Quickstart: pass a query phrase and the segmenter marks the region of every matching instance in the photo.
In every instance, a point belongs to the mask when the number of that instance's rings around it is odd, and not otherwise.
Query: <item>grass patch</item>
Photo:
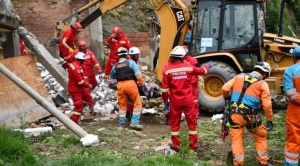
[[[11,130],[11,129],[2,126],[1,128],[0,126],[0,146],[1,144],[0,153],[0,165],[8,165],[6,166],[13,165],[18,165],[22,166],[31,165],[31,166],[38,165],[33,152],[30,151],[29,146],[29,142],[24,136],[21,132]]]

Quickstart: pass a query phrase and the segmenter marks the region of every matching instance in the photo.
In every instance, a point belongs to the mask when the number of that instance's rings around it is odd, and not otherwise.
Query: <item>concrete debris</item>
[[[48,132],[52,132],[52,128],[50,127],[41,127],[37,128],[27,128],[23,130],[19,129],[14,129],[15,131],[19,131],[23,132],[26,138],[33,136],[38,136],[43,133]]]
[[[142,114],[155,114],[158,112],[154,109],[143,109],[142,112]]]
[[[212,120],[212,121],[221,120],[223,116],[223,114],[215,114],[217,115],[213,115]]]
[[[92,134],[88,134],[88,135],[80,139],[80,142],[81,140],[83,146],[98,146],[99,144],[98,136]]]

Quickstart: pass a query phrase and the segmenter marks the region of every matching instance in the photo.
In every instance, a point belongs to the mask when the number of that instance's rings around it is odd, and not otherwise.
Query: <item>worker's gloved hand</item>
[[[73,53],[74,51],[70,46],[68,49],[70,53]]]
[[[210,61],[206,64],[210,67],[208,68],[213,68],[214,65],[213,65],[212,61]]]
[[[164,107],[165,111],[169,111],[170,110],[169,107],[169,102],[165,102],[167,103],[164,103]]]
[[[89,83],[89,88],[92,89],[92,85],[90,84]]]
[[[273,129],[273,122],[272,121],[268,121],[267,124],[267,130],[270,131]]]

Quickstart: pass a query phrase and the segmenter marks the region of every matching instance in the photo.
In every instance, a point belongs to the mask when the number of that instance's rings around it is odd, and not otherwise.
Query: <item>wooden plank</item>
[[[0,124],[4,124],[10,127],[18,127],[22,126],[27,125],[28,122],[32,122],[42,118],[50,115],[51,114],[35,102],[31,97],[15,84],[0,72]],[[0,60],[0,64],[1,63],[27,84],[31,87],[48,101],[53,102],[49,94],[44,85],[44,83],[37,68],[36,63],[32,55],[28,55],[26,56],[22,56],[4,59]]]

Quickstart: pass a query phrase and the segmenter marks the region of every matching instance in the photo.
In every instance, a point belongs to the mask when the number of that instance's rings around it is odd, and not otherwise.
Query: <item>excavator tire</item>
[[[219,61],[213,61],[214,67],[209,70],[209,72],[205,75],[204,82],[204,88],[199,88],[199,97],[198,99],[201,109],[206,111],[215,113],[224,111],[225,102],[222,95],[222,86],[228,81],[234,77],[237,73],[229,64]]]

